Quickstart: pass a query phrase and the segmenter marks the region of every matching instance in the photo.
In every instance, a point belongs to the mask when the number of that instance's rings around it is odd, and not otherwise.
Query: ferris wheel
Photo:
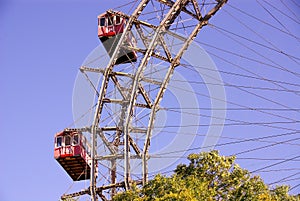
[[[159,155],[155,155],[157,149],[172,153],[174,146],[187,146],[193,143],[194,136],[177,139],[162,135],[164,121],[171,121],[177,123],[198,121],[197,116],[190,119],[186,117],[176,118],[176,114],[169,120],[163,117],[165,108],[179,107],[187,107],[191,104],[199,104],[194,96],[183,93],[176,95],[176,88],[168,89],[173,77],[178,82],[184,78],[176,72],[180,67],[189,68],[199,61],[199,58],[191,58],[191,51],[196,51],[207,65],[213,66],[213,62],[209,58],[203,49],[193,44],[193,40],[210,19],[228,0],[198,1],[194,0],[140,0],[122,6],[117,10],[109,10],[98,16],[98,37],[101,43],[84,61],[75,85],[75,104],[78,109],[74,112],[76,128],[67,128],[55,135],[55,158],[61,165],[74,181],[89,180],[89,185],[86,189],[73,193],[63,195],[62,200],[90,194],[91,200],[107,200],[112,198],[118,191],[130,189],[133,184],[138,185],[147,184],[149,173],[154,173],[164,169],[164,164],[158,161],[151,163]],[[215,139],[204,138],[208,144],[214,144],[217,138]],[[183,84],[179,85],[189,92],[189,87]],[[185,99],[184,103],[175,98],[180,96]],[[222,88],[217,94],[222,97]],[[192,72],[184,76],[194,76]],[[172,132],[171,125],[168,131]],[[215,74],[214,79],[219,76]],[[168,161],[168,165],[173,162]]]

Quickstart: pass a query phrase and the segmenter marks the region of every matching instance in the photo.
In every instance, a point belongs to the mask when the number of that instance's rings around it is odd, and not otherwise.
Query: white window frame
[[[123,17],[122,19],[122,17],[118,16],[114,16],[114,19],[115,25],[120,25],[122,22]],[[117,17],[119,17],[120,21],[119,19],[119,23],[117,23],[117,19],[116,21]]]
[[[114,16],[107,16],[106,20],[107,18],[107,27],[110,27],[115,25],[114,20]],[[108,23],[111,21],[111,24]]]
[[[66,135],[65,137],[64,135],[64,146],[70,146],[72,145],[72,137],[70,135]],[[69,138],[69,140],[70,140],[68,145],[66,143],[66,139]]]

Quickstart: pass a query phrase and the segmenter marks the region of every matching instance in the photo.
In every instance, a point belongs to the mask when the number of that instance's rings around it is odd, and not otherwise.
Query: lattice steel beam
[[[228,0],[216,0],[215,6],[206,13],[201,13],[204,9],[200,9],[198,1],[194,0],[179,0],[175,1],[167,0],[157,0],[156,3],[163,5],[169,9],[161,15],[156,25],[147,22],[140,19],[150,0],[141,0],[138,6],[130,16],[123,13],[110,10],[106,12],[127,19],[126,27],[114,51],[108,64],[105,68],[91,68],[87,66],[81,66],[80,70],[84,75],[97,94],[97,104],[95,110],[94,118],[91,127],[81,128],[77,131],[87,132],[91,133],[92,157],[90,188],[73,194],[64,195],[64,198],[86,194],[90,194],[92,201],[99,199],[108,200],[102,193],[104,190],[111,189],[111,198],[115,194],[117,188],[130,189],[132,182],[130,172],[130,160],[135,159],[142,160],[142,181],[136,182],[139,184],[147,182],[148,176],[148,167],[147,162],[149,158],[149,150],[156,114],[160,107],[160,103],[174,72],[175,68],[180,65],[181,57],[202,28],[203,26],[207,25],[208,21]],[[139,59],[139,63],[130,63],[134,67],[133,71],[122,72],[115,70],[117,58],[124,49],[130,51],[134,51],[140,55]],[[101,187],[97,187],[96,175],[97,161],[110,161],[110,170],[111,184]],[[144,73],[148,66],[150,59],[168,64],[162,80],[145,76]],[[173,23],[179,23],[182,13],[197,22],[194,27],[189,29],[186,36],[182,36],[175,31],[171,30]],[[102,111],[107,112],[106,106],[110,104],[119,107],[120,111],[114,116],[112,121],[116,121],[115,125],[111,123],[100,126],[100,121],[103,116],[111,117]],[[87,72],[98,73],[103,74],[100,90],[90,81]],[[124,160],[124,181],[120,182],[116,181],[117,167],[117,161]],[[181,40],[178,52],[173,53],[165,35]],[[97,140],[98,136],[110,152],[106,155],[98,155],[97,150]],[[128,44],[128,40],[132,35],[132,29],[136,30],[135,34],[140,38],[142,48],[134,44]],[[134,112],[138,111],[143,112],[145,109],[148,116],[147,123],[143,122],[138,122],[138,118]],[[135,135],[143,135],[145,138],[143,145],[133,137]],[[158,92],[155,97],[144,89],[152,87]],[[112,88],[121,95],[115,96],[111,95]],[[112,141],[109,141],[111,135],[114,137]],[[134,120],[139,123],[133,124]],[[147,35],[148,31],[152,34]],[[134,150],[133,154],[129,151]]]

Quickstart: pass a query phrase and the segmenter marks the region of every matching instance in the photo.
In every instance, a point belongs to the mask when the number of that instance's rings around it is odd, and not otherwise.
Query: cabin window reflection
[[[108,26],[114,25],[113,24],[113,17],[108,17]]]
[[[100,18],[100,26],[105,26],[105,21],[107,20],[104,18]]]
[[[62,145],[62,137],[60,136],[56,138],[56,147],[61,147]]]
[[[77,134],[73,136],[72,146],[73,145],[78,145],[79,141],[79,136]]]
[[[121,23],[121,18],[119,16],[115,16],[115,24],[118,25]]]
[[[65,136],[65,146],[71,145],[71,137],[69,136]]]

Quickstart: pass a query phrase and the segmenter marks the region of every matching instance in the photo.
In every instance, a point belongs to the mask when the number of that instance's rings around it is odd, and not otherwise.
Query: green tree
[[[238,166],[235,162],[235,156],[231,156],[227,157],[218,155],[220,154],[216,151],[188,155],[189,165],[182,164],[177,166],[172,176],[168,177],[160,175],[156,175],[153,180],[149,181],[144,187],[140,189],[135,186],[131,190],[116,195],[113,200],[118,201],[171,201],[211,201],[218,200],[241,201],[300,201],[299,196],[293,196],[288,194],[289,186],[279,186],[272,190],[267,186],[259,176],[252,176],[250,172]]]

